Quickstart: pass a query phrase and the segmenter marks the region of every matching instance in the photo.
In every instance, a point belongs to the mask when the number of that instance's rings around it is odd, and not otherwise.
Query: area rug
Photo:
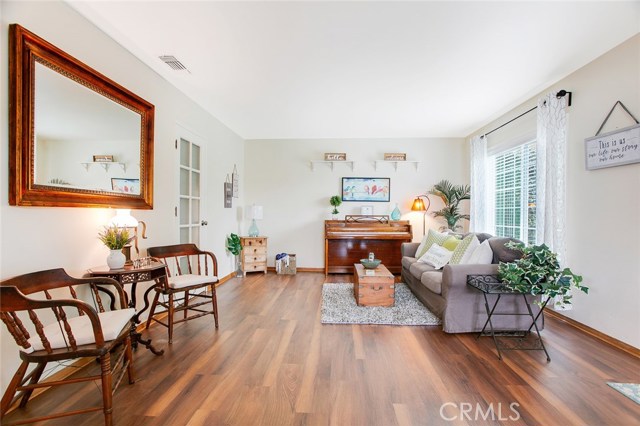
[[[431,312],[414,296],[406,285],[402,283],[396,284],[395,293],[395,307],[361,307],[356,304],[354,296],[352,283],[324,283],[322,293],[322,303],[321,322],[328,324],[369,324],[392,325],[433,326],[441,324],[440,319]]]
[[[640,384],[627,383],[623,383],[607,382],[608,385],[617,391],[621,393],[635,402],[640,404]]]

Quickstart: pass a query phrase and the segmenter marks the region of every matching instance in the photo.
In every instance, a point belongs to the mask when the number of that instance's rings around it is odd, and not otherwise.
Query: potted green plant
[[[512,262],[507,263],[501,262],[498,268],[498,278],[507,285],[510,289],[527,294],[545,296],[553,299],[561,295],[560,305],[571,304],[571,289],[576,288],[588,295],[588,288],[582,285],[582,277],[573,273],[570,268],[561,268],[557,259],[557,254],[551,251],[545,244],[526,246],[522,243],[508,242],[505,247],[522,252],[522,257]],[[542,301],[537,304],[542,305]]]
[[[132,241],[134,237],[129,235],[131,234],[127,228],[120,228],[116,226],[111,226],[109,227],[105,227],[103,231],[98,234],[98,237],[101,242],[110,249],[110,253],[107,259],[107,264],[110,269],[121,269],[125,265],[126,258],[122,250],[126,245]]]
[[[444,207],[440,210],[432,213],[433,217],[441,217],[446,220],[448,228],[454,231],[461,227],[458,223],[461,219],[470,220],[470,215],[460,213],[460,202],[464,200],[470,200],[471,190],[469,185],[454,185],[447,180],[442,180],[434,185],[432,189],[427,193],[440,197],[444,203]]]
[[[235,256],[236,266],[236,277],[241,277],[242,275],[240,256],[239,256],[242,250],[241,240],[237,234],[232,233],[227,237],[225,246],[228,252]]]
[[[335,195],[331,197],[329,201],[331,206],[333,206],[332,214],[334,217],[339,214],[337,207],[339,207],[342,203],[340,196],[336,195]]]

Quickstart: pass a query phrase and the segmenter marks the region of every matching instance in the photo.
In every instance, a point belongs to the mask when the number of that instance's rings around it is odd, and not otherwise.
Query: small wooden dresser
[[[260,236],[256,237],[240,237],[242,248],[241,255],[243,276],[246,276],[246,272],[258,272],[262,271],[265,275],[267,272],[267,237]]]

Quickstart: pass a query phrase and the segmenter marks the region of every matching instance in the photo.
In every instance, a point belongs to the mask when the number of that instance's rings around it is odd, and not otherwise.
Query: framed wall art
[[[342,201],[383,202],[390,202],[390,178],[353,177],[342,177]]]
[[[112,191],[116,192],[132,194],[140,194],[140,180],[138,179],[114,178],[111,178]]]

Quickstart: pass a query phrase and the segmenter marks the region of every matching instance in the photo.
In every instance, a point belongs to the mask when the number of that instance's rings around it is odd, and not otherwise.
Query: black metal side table
[[[542,315],[548,299],[542,305],[539,311],[535,316],[531,308],[532,299],[527,298],[527,294],[510,289],[507,285],[499,280],[497,276],[493,275],[469,275],[467,279],[467,284],[472,287],[483,293],[487,315],[487,319],[480,333],[477,338],[481,336],[491,336],[496,347],[499,359],[502,360],[501,350],[543,350],[547,358],[547,363],[551,360],[540,334],[540,331],[537,324],[538,318]],[[496,315],[511,315],[516,316],[527,315],[532,319],[532,323],[527,330],[512,330],[505,332],[495,330],[491,318]],[[507,296],[522,297],[527,308],[527,313],[513,312],[495,312],[497,306],[503,296]],[[505,337],[510,337],[518,339],[516,345],[505,345],[497,339],[498,336]],[[536,338],[532,345],[527,343],[524,338],[530,335],[533,328],[536,333]],[[487,295],[497,295],[495,302],[491,306]],[[485,331],[489,325],[489,332]]]

